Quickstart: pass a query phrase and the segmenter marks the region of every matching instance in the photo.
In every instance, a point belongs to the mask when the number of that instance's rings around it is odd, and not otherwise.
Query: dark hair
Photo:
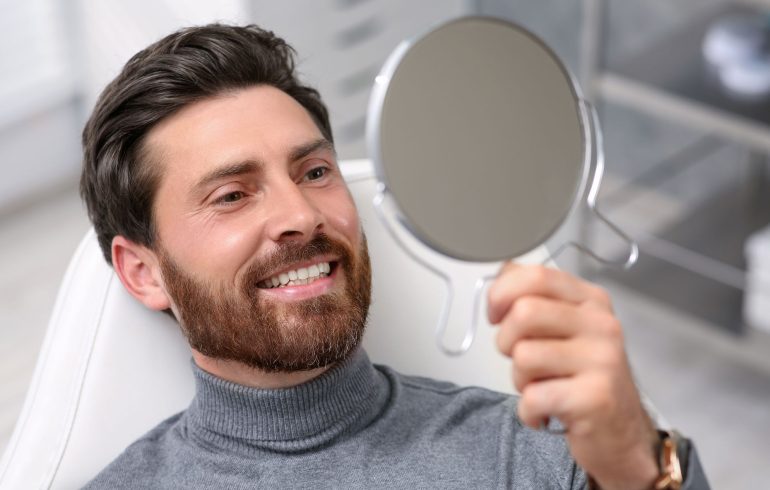
[[[160,121],[191,103],[229,91],[259,85],[270,85],[287,93],[307,110],[326,139],[333,141],[327,110],[316,90],[300,83],[295,72],[294,51],[284,40],[254,25],[242,27],[213,24],[183,29],[160,40],[132,57],[120,73],[102,92],[84,129],[82,139],[84,158],[80,184],[80,191],[95,229],[105,259],[111,264],[111,243],[114,236],[120,235],[152,249],[156,235],[153,217],[153,201],[160,179],[160,167],[151,163],[143,142],[150,129]]]

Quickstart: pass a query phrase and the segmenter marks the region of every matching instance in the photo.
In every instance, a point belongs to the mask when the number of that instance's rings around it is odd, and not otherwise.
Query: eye
[[[233,191],[225,194],[215,200],[215,203],[227,204],[231,204],[235,203],[240,200],[244,197],[244,193],[240,191]]]
[[[306,180],[313,181],[318,180],[324,177],[328,173],[329,169],[326,167],[315,167],[309,171],[306,175]]]

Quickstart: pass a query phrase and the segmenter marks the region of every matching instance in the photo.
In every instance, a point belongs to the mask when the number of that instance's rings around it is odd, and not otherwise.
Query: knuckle
[[[489,310],[496,308],[501,301],[500,296],[499,289],[496,281],[488,288],[487,295],[487,300]]]
[[[499,280],[500,279],[496,280],[489,286],[487,294],[488,301],[490,305],[496,304],[500,301],[501,289],[499,285]]]
[[[526,385],[525,377],[521,371],[516,368],[513,373],[513,380],[516,390],[520,393],[525,389]]]
[[[619,320],[613,315],[608,314],[603,316],[598,320],[597,324],[602,335],[609,337],[613,339],[618,339],[622,337],[622,326]]]
[[[612,383],[608,375],[596,376],[593,381],[594,387],[593,392],[594,408],[600,413],[610,413],[614,410],[615,398],[612,388]]]
[[[594,286],[592,291],[592,295],[595,301],[603,305],[611,305],[611,296],[607,290],[599,286]]]
[[[529,399],[524,392],[522,392],[517,404],[517,414],[519,419],[524,425],[531,426],[533,425],[532,418],[533,420],[533,410],[530,403]]]
[[[530,297],[524,297],[517,300],[514,305],[512,313],[515,322],[521,324],[525,324],[533,320],[537,313],[538,305],[537,299]]]
[[[531,368],[533,364],[534,356],[532,355],[533,351],[529,342],[521,341],[514,345],[512,353],[514,359],[518,370],[525,370]]]
[[[623,358],[621,351],[618,350],[614,344],[607,345],[606,344],[596,350],[598,363],[602,367],[611,371],[615,371],[621,363]]]
[[[587,438],[592,436],[596,431],[596,425],[590,420],[581,419],[569,424],[569,429],[570,433],[576,437],[583,438]]]
[[[501,285],[499,280],[493,283],[489,288],[487,293],[488,309],[496,315],[502,316],[503,309],[507,299],[508,293],[505,288]]]
[[[521,391],[521,395],[519,403],[521,409],[527,413],[531,413],[535,411],[537,407],[543,406],[542,395],[542,390],[539,390],[537,386],[525,386]]]
[[[511,260],[509,260],[504,263],[501,268],[501,272],[504,273],[514,270],[520,267],[517,263]]]
[[[496,344],[498,351],[507,356],[511,354],[508,343],[507,338],[501,330],[496,337]]]
[[[609,388],[605,388],[600,397],[598,397],[598,408],[601,413],[610,414],[615,412],[615,406],[616,402],[615,398],[610,391]]]
[[[534,288],[538,289],[543,287],[548,283],[549,272],[547,268],[543,266],[537,265],[539,266],[532,266],[528,271],[528,279]]]

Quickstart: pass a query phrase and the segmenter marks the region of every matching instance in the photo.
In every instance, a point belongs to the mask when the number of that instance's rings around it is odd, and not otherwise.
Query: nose
[[[270,202],[271,214],[267,224],[267,232],[270,239],[276,242],[291,240],[310,240],[323,225],[323,217],[319,210],[298,185],[287,178],[287,182],[273,188]]]

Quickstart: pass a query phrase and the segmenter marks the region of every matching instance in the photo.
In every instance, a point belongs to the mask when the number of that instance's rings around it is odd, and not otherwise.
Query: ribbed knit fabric
[[[192,362],[196,383],[196,397],[184,416],[191,429],[190,434],[204,444],[210,444],[230,450],[250,454],[263,450],[286,452],[306,451],[327,444],[346,432],[354,432],[371,422],[383,408],[388,398],[387,379],[376,371],[364,352],[360,350],[350,358],[309,382],[287,389],[254,389],[223,380],[204,371]]]
[[[480,388],[466,388],[424,378],[401,375],[386,367],[372,365],[363,350],[357,351],[351,358],[305,384],[285,389],[268,390],[250,388],[219,379],[193,365],[197,392],[188,410],[169,418],[129,447],[85,488],[95,489],[180,488],[231,489],[266,488],[443,488],[473,489],[490,488],[551,489],[585,488],[587,478],[570,457],[564,438],[522,427],[515,415],[517,398]]]
[[[197,393],[188,410],[167,420],[129,447],[86,488],[502,488],[562,489],[583,487],[585,477],[571,460],[563,439],[523,428],[515,421],[515,398],[480,388],[460,388],[451,384],[420,378],[403,376],[385,367],[372,365],[361,348],[348,359],[309,382],[290,388],[273,390],[248,388],[218,378],[193,365]]]

